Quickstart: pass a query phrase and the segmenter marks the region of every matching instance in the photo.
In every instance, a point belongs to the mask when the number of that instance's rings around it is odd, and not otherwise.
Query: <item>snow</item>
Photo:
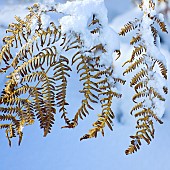
[[[107,54],[103,55],[101,62],[106,65],[112,65],[113,60],[112,55],[115,50],[119,50],[119,45],[118,36],[109,25],[108,22],[107,14],[107,10],[104,3],[104,0],[88,0],[84,1],[79,1],[69,2],[69,1],[65,4],[58,4],[57,7],[57,11],[67,15],[62,17],[59,21],[60,25],[62,26],[61,29],[62,32],[67,34],[71,31],[73,31],[80,34],[83,41],[83,45],[86,49],[90,49],[95,46],[101,43],[105,45],[106,46],[104,46],[107,52]],[[94,13],[99,21],[100,25],[101,23],[100,34],[93,34],[89,31],[88,27],[88,23],[89,19],[93,16]]]
[[[9,149],[4,133],[0,132],[1,153],[0,156],[0,170],[16,170],[20,169],[29,170],[45,169],[54,170],[58,169],[67,170],[91,170],[96,168],[100,170],[108,169],[125,170],[123,169],[140,170],[148,170],[152,169],[157,170],[170,170],[169,156],[170,152],[169,145],[170,147],[170,117],[169,115],[170,109],[169,105],[170,101],[170,94],[166,95],[166,103],[164,108],[164,102],[159,101],[155,98],[156,107],[155,110],[160,118],[163,116],[164,125],[155,124],[156,131],[155,138],[149,146],[143,144],[140,150],[136,153],[126,157],[123,151],[127,148],[130,141],[129,136],[134,134],[136,121],[134,117],[130,115],[130,111],[134,104],[131,99],[135,91],[129,85],[132,75],[121,76],[126,68],[121,66],[131,55],[132,49],[129,45],[129,37],[125,38],[121,38],[120,47],[122,54],[120,58],[116,61],[110,58],[116,59],[113,50],[119,49],[119,41],[117,38],[117,34],[122,26],[126,23],[142,16],[142,12],[137,9],[131,9],[130,1],[118,0],[111,1],[106,0],[107,9],[110,9],[109,14],[110,18],[114,18],[109,25],[106,14],[106,9],[102,0],[97,1],[91,0],[87,1],[76,1],[70,8],[68,4],[72,2],[67,2],[67,6],[59,5],[58,8],[62,12],[67,14],[60,21],[63,25],[63,31],[67,32],[74,29],[84,35],[88,34],[87,29],[87,22],[93,12],[97,13],[102,23],[107,28],[103,28],[103,34],[94,37],[89,34],[88,39],[84,36],[84,40],[87,47],[92,46],[95,38],[95,43],[101,42],[105,42],[107,49],[113,49],[103,56],[103,62],[109,65],[114,64],[114,77],[121,77],[126,80],[126,86],[115,85],[123,95],[121,100],[113,99],[113,110],[116,115],[114,122],[114,131],[110,132],[107,128],[104,139],[100,135],[98,138],[80,142],[79,139],[91,126],[91,122],[97,117],[93,116],[100,111],[97,105],[95,109],[88,118],[81,122],[77,128],[72,130],[61,130],[60,127],[64,124],[60,121],[60,115],[56,115],[56,124],[53,128],[52,134],[46,138],[42,138],[42,133],[37,122],[34,127],[27,127],[23,129],[24,133],[23,141],[20,147],[16,146],[16,141],[13,141],[13,146]],[[24,17],[27,4],[6,6],[6,1],[1,0],[3,6],[0,11],[0,25],[7,27],[8,23],[14,22],[14,15]],[[78,91],[80,84],[75,85],[76,73],[72,73],[70,81],[71,85],[69,88],[69,100],[75,105],[70,111],[71,113],[75,111],[81,98],[75,91]],[[163,61],[162,56],[165,56],[167,63],[167,68],[170,68],[170,55],[169,51],[170,47],[169,42],[165,41],[160,52],[154,48],[150,52]],[[156,85],[158,90],[161,94],[160,86],[162,87],[165,83],[159,75],[155,73],[156,80],[150,81],[150,85]],[[144,39],[154,41],[150,38],[150,30],[144,35]],[[50,19],[48,16],[44,16],[44,27],[47,25]],[[4,36],[5,32],[4,28],[1,28],[0,38]],[[164,40],[169,39],[169,35],[164,35],[160,38]],[[92,4],[94,3],[101,9],[101,13],[96,11],[97,7]],[[81,4],[86,10],[79,9],[77,4]],[[5,82],[5,79],[3,76],[0,80],[1,85]],[[81,12],[82,21],[79,17],[78,12]],[[170,80],[168,77],[168,86],[170,90]],[[53,3],[53,1],[46,1],[46,3]],[[159,19],[164,19],[159,14]],[[17,81],[20,77],[16,75]],[[75,21],[78,25],[73,25]],[[117,17],[116,14],[122,14]],[[146,20],[146,26],[149,24]],[[114,81],[111,78],[110,82]],[[168,76],[170,74],[168,69]],[[112,57],[109,56],[113,53]],[[114,32],[111,28],[115,30]]]

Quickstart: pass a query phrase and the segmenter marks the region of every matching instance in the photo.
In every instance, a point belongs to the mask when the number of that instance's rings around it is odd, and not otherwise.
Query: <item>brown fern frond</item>
[[[0,121],[12,120],[14,117],[13,115],[9,114],[3,115],[5,114],[1,115],[0,116]],[[2,110],[2,109],[1,108],[1,110]]]
[[[25,125],[30,125],[34,123],[35,116],[34,113],[34,107],[33,103],[29,102],[25,103],[23,105],[25,109],[25,114],[26,112],[25,117]]]
[[[143,58],[145,57],[141,57],[138,59],[132,64],[124,71],[123,75],[127,74],[131,72],[137,68],[139,67],[139,65],[143,64],[145,59]]]
[[[14,107],[8,106],[10,107],[0,107],[0,112],[7,113],[11,115],[12,114],[16,112],[17,112],[18,108],[19,107]],[[1,114],[0,116],[1,118]]]
[[[131,153],[137,152],[138,149],[140,149],[141,143],[140,138],[142,137],[138,136],[130,136],[131,139],[132,137],[131,144],[127,150],[125,152],[126,155],[133,154]]]
[[[163,89],[164,93],[167,94],[168,94],[168,88],[164,86]]]
[[[140,55],[144,52],[146,52],[146,47],[142,45],[137,46],[139,47],[134,47],[134,49],[132,53],[131,60],[130,58],[131,62],[134,61],[135,57]]]
[[[157,22],[160,27],[160,29],[163,31],[161,32],[165,32],[168,33],[165,23],[159,19],[157,15],[153,16],[152,17],[149,13],[148,17],[153,20]]]
[[[139,89],[147,88],[148,82],[149,81],[142,81],[138,83],[137,83],[134,88],[134,89],[137,94]]]
[[[155,89],[151,87],[150,89],[150,93],[151,93],[155,96],[153,97],[157,97],[159,100],[164,101],[165,101],[165,98],[161,96],[163,95],[159,94],[156,90],[155,92]]]
[[[94,78],[94,76],[90,73],[93,73],[94,75],[95,70],[92,66],[88,65],[88,63],[91,59],[87,57],[82,55],[77,55],[79,56],[74,56],[73,60],[72,58],[73,63],[74,63],[79,60],[81,61],[77,64],[77,71],[78,73],[81,72],[80,77],[80,81],[84,81],[83,86],[85,87],[80,92],[84,94],[85,99],[82,100],[82,104],[75,115],[73,121],[74,119],[74,122],[78,123],[78,118],[79,116],[82,120],[84,115],[86,117],[89,112],[88,113],[87,108],[93,110],[93,108],[90,103],[96,103],[98,102],[98,98],[94,92],[98,92],[101,90],[98,90],[98,85],[90,79]]]
[[[22,106],[22,104],[26,102],[27,104],[28,100],[24,98],[19,98],[15,97],[17,98],[11,98],[8,100],[5,98],[1,99],[3,98],[0,98],[0,104],[2,104],[2,103],[8,106],[9,105],[17,105]]]
[[[149,8],[152,8],[154,11],[155,7],[155,3],[151,0],[149,0]]]
[[[29,88],[29,86],[25,85],[22,86],[18,88],[12,90],[14,91],[11,91],[7,93],[7,92],[6,90],[2,91],[1,100],[3,102],[5,103],[3,104],[11,105],[15,103],[15,104],[19,104],[24,103],[24,100],[22,102],[22,99],[19,99],[19,96],[23,94],[26,94],[28,92]],[[26,103],[28,101],[26,100],[25,100]],[[15,100],[16,98],[16,102]]]
[[[138,110],[139,109],[143,108],[143,103],[141,102],[139,103],[137,103],[132,109],[130,113],[133,114],[133,112]]]
[[[106,125],[108,126],[110,130],[113,130],[112,125],[114,117],[115,117],[113,112],[111,108],[112,102],[113,95],[114,96],[118,98],[122,96],[121,95],[116,93],[111,90],[111,86],[108,81],[107,82],[105,78],[103,81],[101,80],[98,82],[97,83],[99,84],[99,88],[101,92],[99,92],[99,96],[103,96],[100,100],[100,101],[102,108],[102,113],[98,115],[98,119],[97,121],[93,123],[93,128],[89,130],[88,134],[86,134],[81,138],[79,139],[81,140],[90,138],[97,137],[98,132],[101,132],[104,137],[104,129]],[[102,78],[103,72],[105,72],[106,75],[110,75],[111,73],[111,71],[107,71],[112,68],[110,68],[108,69],[102,72],[101,70],[99,73],[96,74]]]
[[[130,45],[133,45],[140,41],[141,41],[141,35],[139,33],[135,38],[134,36],[130,42]]]
[[[32,87],[29,92],[31,96],[32,97],[34,102],[33,103],[33,107],[35,111],[37,118],[38,119],[40,123],[40,127],[43,129],[45,129],[45,126],[43,122],[44,122],[46,111],[45,102],[43,98],[43,94],[41,92],[42,88],[40,88]]]
[[[125,151],[126,155],[131,154],[135,152],[140,149],[141,143],[141,139],[145,140],[148,143],[146,144],[150,144],[151,141],[151,137],[152,137],[153,139],[154,135],[153,137],[154,130],[150,126],[148,122],[143,123],[144,125],[145,126],[141,125],[137,125],[139,126],[141,130],[139,130],[137,131],[135,136],[130,136],[132,139],[131,144],[127,150]],[[149,134],[152,136],[150,137]]]
[[[31,12],[31,14],[29,14],[26,16],[26,20],[22,20],[21,18],[16,16],[15,18],[17,22],[18,23],[15,23],[9,24],[9,28],[6,31],[6,32],[11,34],[10,36],[6,36],[3,38],[3,42],[6,44],[2,47],[2,49],[0,53],[0,64],[2,60],[8,65],[10,60],[14,58],[13,57],[10,51],[10,48],[14,47],[15,44],[15,48],[18,48],[18,45],[19,43],[22,48],[23,43],[28,42],[28,38],[31,34],[31,24],[34,17],[38,17],[36,13],[35,15],[35,12]]]
[[[49,12],[57,12],[56,8],[42,9],[39,4],[36,4],[28,8],[29,12],[24,19],[15,16],[16,22],[11,24],[7,30],[8,35],[3,38],[4,45],[0,53],[0,63],[3,63],[3,68],[0,69],[0,72],[6,76],[7,80],[0,96],[0,113],[1,111],[0,120],[4,124],[0,124],[0,128],[4,129],[10,146],[11,146],[11,139],[15,137],[19,137],[18,143],[20,146],[23,136],[23,128],[34,123],[35,117],[37,118],[44,132],[44,136],[51,132],[52,127],[55,121],[56,107],[58,107],[62,117],[65,121],[67,128],[73,128],[78,125],[79,118],[84,119],[90,112],[90,110],[94,110],[94,104],[100,102],[102,109],[97,121],[93,124],[93,128],[90,133],[90,137],[96,137],[99,130],[104,136],[104,127],[107,126],[113,131],[112,125],[114,116],[111,106],[113,97],[121,98],[121,94],[120,94],[111,90],[116,87],[117,83],[125,84],[125,81],[119,78],[113,78],[113,65],[109,68],[105,64],[101,64],[101,59],[107,52],[105,46],[108,44],[98,43],[88,49],[85,44],[81,34],[73,31],[62,33],[62,25],[56,26],[53,22],[49,23],[49,26],[44,26],[43,19],[43,15],[45,15]],[[79,108],[72,120],[67,117],[68,113],[66,109],[67,105],[69,105],[66,98],[68,79],[70,76],[71,67],[69,66],[70,62],[70,57],[66,57],[68,53],[72,55],[72,64],[77,64],[77,72],[80,76],[80,80],[84,86],[79,92],[84,95]],[[96,14],[93,14],[88,23],[87,22],[88,32],[93,37],[101,34],[103,27]],[[138,27],[138,20],[135,20],[135,22],[126,24],[124,32],[127,32]],[[116,49],[115,51],[119,57],[120,55],[120,50]],[[7,76],[3,73],[7,73],[10,72]]]
[[[123,36],[127,35],[125,34],[137,28],[138,27],[138,23],[139,21],[137,18],[136,20],[132,22],[128,22],[127,25],[126,23],[119,33],[119,35]]]
[[[113,78],[115,82],[117,82],[124,85],[126,82],[127,81],[120,79],[122,78]]]
[[[163,63],[161,62],[163,61],[157,60],[156,61],[158,64],[161,72],[164,78],[167,79],[167,69]]]
[[[0,124],[0,129],[7,129],[10,125],[11,124]]]
[[[42,82],[42,89],[43,87],[42,92],[44,101],[46,108],[46,110],[43,122],[44,130],[44,136],[45,136],[49,133],[50,133],[52,125],[53,125],[55,120],[54,117],[55,112],[56,114],[56,109],[54,108],[55,104],[55,92],[54,94],[55,88],[55,79],[51,77],[48,77],[45,72],[43,75]]]
[[[132,79],[130,83],[130,86],[136,85],[142,78],[148,75],[148,71],[144,69],[141,69],[141,71],[135,75]]]
[[[132,140],[130,146],[125,152],[127,155],[135,152],[140,148],[141,144],[141,140],[144,140],[149,145],[154,136],[155,128],[154,130],[153,118],[161,124],[163,123],[157,115],[156,110],[158,106],[157,105],[154,100],[156,98],[161,101],[165,101],[165,97],[156,90],[158,89],[157,85],[150,84],[155,78],[154,72],[157,72],[155,68],[155,64],[157,63],[160,69],[162,76],[167,80],[167,69],[163,62],[155,58],[157,57],[152,56],[151,52],[149,52],[149,47],[145,36],[149,35],[144,33],[148,30],[153,36],[153,45],[157,47],[158,33],[157,29],[154,24],[157,23],[162,31],[163,32],[168,32],[165,24],[159,17],[159,15],[152,15],[151,11],[155,10],[155,3],[151,0],[149,0],[149,4],[143,0],[139,6],[143,12],[143,17],[138,21],[142,23],[137,31],[137,30],[136,37],[133,37],[130,43],[132,45],[138,42],[139,46],[135,48],[132,53],[131,59],[127,61],[123,64],[129,63],[130,65],[124,72],[124,74],[131,72],[138,68],[141,70],[131,78],[130,87],[134,86],[135,94],[132,99],[136,105],[132,108],[131,113],[137,118],[137,123],[136,127],[137,131],[134,136],[130,136]],[[163,85],[163,90],[166,95],[169,90]],[[150,26],[143,21],[143,18],[151,22]],[[140,59],[136,59],[136,56],[142,56],[138,58]],[[147,30],[146,27],[144,27],[147,26]]]
[[[21,78],[21,83],[27,82],[31,82],[40,81],[43,71],[35,71],[37,72],[33,72],[29,74],[28,74]]]
[[[135,117],[143,116],[145,116],[143,117],[148,116],[152,117],[161,124],[163,124],[163,122],[159,119],[161,118],[157,118],[159,117],[149,108],[150,109],[144,109],[134,114]],[[141,108],[142,108],[142,107],[141,106]]]
[[[121,54],[121,52],[122,51],[118,50],[113,51],[117,54],[117,56],[116,60],[120,58]]]
[[[99,19],[95,16],[97,15],[93,14],[92,18],[89,24],[88,25],[89,28],[91,33],[93,34],[100,33],[100,31],[102,24],[101,26]]]
[[[151,25],[151,30],[154,38],[154,42],[155,46],[157,46],[157,42],[158,32],[156,28],[152,26]]]
[[[133,102],[137,103],[136,100],[137,99],[141,99],[142,101],[142,98],[147,97],[150,95],[149,90],[148,92],[145,88],[144,90],[140,92],[135,94],[132,99],[133,101]],[[144,99],[143,98],[143,100],[144,100]]]
[[[44,49],[39,53],[35,56],[30,59],[26,62],[25,62],[20,66],[16,69],[15,69],[14,73],[18,73],[23,77],[29,73],[31,73],[31,70],[35,70],[39,68],[41,68],[41,67],[45,62],[46,60],[47,66],[52,65],[52,64],[55,60],[56,54],[56,47],[54,46],[50,47],[52,48],[47,47]]]
[[[54,69],[55,73],[54,71],[54,76],[52,76],[56,79],[54,80],[59,80],[62,82],[57,86],[56,87],[56,91],[57,91],[56,95],[57,105],[60,109],[59,108],[59,112],[62,112],[62,114],[61,118],[64,118],[65,122],[69,125],[70,122],[66,115],[67,115],[67,112],[65,106],[69,105],[67,101],[66,102],[66,97],[67,81],[67,77],[70,77],[70,75],[66,72],[71,71],[72,71],[70,67],[68,66],[69,62],[69,61],[66,57],[62,56],[60,56],[58,63],[55,64]]]

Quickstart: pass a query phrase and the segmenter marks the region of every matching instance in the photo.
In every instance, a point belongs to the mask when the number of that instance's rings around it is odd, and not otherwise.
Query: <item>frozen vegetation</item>
[[[167,27],[167,31],[170,32],[169,28],[170,24],[168,14],[165,18],[160,12],[164,11],[165,7],[164,4],[155,9],[148,9],[148,1],[144,1],[145,3],[142,11],[138,8],[129,0],[85,0],[83,1],[79,0],[72,2],[45,0],[28,1],[20,0],[16,1],[8,0],[10,1],[1,0],[0,5],[0,38],[1,36],[0,46],[3,45],[2,39],[5,35],[5,30],[8,26],[8,24],[15,21],[14,16],[16,15],[24,18],[27,13],[27,7],[36,2],[41,2],[43,11],[58,1],[62,3],[56,6],[56,10],[62,15],[58,21],[58,16],[48,15],[43,15],[43,27],[46,28],[51,21],[61,25],[63,34],[68,34],[71,32],[79,33],[83,42],[82,52],[87,50],[98,44],[103,44],[107,52],[101,56],[100,64],[105,66],[106,68],[113,67],[115,71],[109,79],[110,84],[113,84],[112,89],[118,93],[123,94],[121,99],[113,98],[112,108],[116,116],[113,122],[113,132],[106,126],[104,139],[100,134],[97,138],[81,141],[80,143],[79,138],[91,128],[91,124],[96,120],[96,113],[100,113],[98,105],[96,105],[95,110],[90,113],[90,116],[79,122],[79,126],[74,129],[59,129],[64,123],[60,119],[60,115],[56,115],[56,122],[51,134],[47,138],[42,138],[42,132],[40,131],[38,121],[35,125],[23,129],[24,135],[22,144],[18,147],[14,139],[12,148],[9,149],[4,133],[0,131],[0,146],[1,150],[0,159],[0,169],[5,170],[16,170],[20,169],[29,170],[45,169],[54,170],[58,169],[67,170],[89,170],[96,169],[103,170],[108,169],[125,170],[123,169],[140,170],[170,170],[169,158],[170,150],[169,148],[170,144],[170,119],[169,112],[170,94],[165,94],[161,87],[168,87],[170,90],[170,83],[168,78],[167,82],[161,75],[158,66],[153,69],[153,60],[148,56],[152,55],[157,60],[161,61],[166,67],[169,77],[170,59],[170,47],[169,34],[162,33],[160,28],[156,27],[160,36],[154,40],[150,26],[153,22],[148,16],[149,12],[153,18],[156,14],[160,21],[165,21]],[[142,35],[138,45],[144,45],[146,49],[149,49],[143,62],[148,64],[143,69],[147,70],[148,74],[147,78],[142,80],[144,82],[148,80],[148,86],[154,88],[167,102],[161,101],[156,98],[151,99],[147,97],[143,103],[144,108],[149,108],[153,107],[154,112],[159,119],[164,122],[162,126],[155,121],[154,124],[156,132],[154,138],[149,146],[143,142],[141,148],[137,153],[127,156],[124,153],[130,142],[129,136],[135,133],[136,119],[130,112],[134,105],[132,98],[135,94],[134,90],[130,85],[132,77],[138,72],[136,70],[123,76],[124,71],[129,68],[128,62],[123,68],[122,65],[132,56],[133,50],[133,45],[130,45],[130,39],[136,35]],[[82,83],[73,83],[79,81],[75,70],[74,69],[69,80],[70,84],[68,87],[68,100],[75,104],[69,109],[69,113],[73,114],[79,106],[79,102],[83,98],[78,92]],[[135,32],[131,32],[124,36],[119,36],[122,27],[130,21],[136,21],[135,18],[139,18],[140,29]],[[89,19],[95,12],[100,22],[100,34],[91,34],[87,26]],[[120,78],[127,81],[125,85],[116,84],[112,78]],[[122,55],[116,60],[117,56],[115,51],[120,49]],[[1,85],[5,83],[7,78],[3,77],[0,80]],[[32,28],[36,29],[36,24],[32,23]],[[69,53],[66,56],[71,60]],[[157,47],[153,44],[157,42]],[[62,53],[62,49],[58,53]]]

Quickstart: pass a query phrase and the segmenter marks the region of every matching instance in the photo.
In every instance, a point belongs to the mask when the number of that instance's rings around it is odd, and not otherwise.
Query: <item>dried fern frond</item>
[[[7,80],[6,81],[0,97],[0,113],[0,122],[4,124],[0,124],[0,128],[4,129],[10,146],[11,144],[11,139],[18,136],[20,145],[23,135],[23,128],[34,123],[35,118],[37,118],[44,133],[44,137],[48,135],[51,131],[52,127],[55,122],[55,115],[57,112],[61,113],[61,117],[65,123],[65,128],[73,128],[78,125],[79,119],[84,119],[94,108],[94,104],[100,104],[102,107],[102,116],[98,116],[103,122],[99,131],[105,132],[103,131],[106,123],[112,131],[112,119],[115,117],[111,108],[112,98],[116,97],[120,99],[121,95],[111,90],[116,83],[125,84],[125,81],[119,78],[114,78],[113,74],[113,69],[112,56],[107,54],[109,49],[106,42],[95,41],[91,46],[86,45],[84,36],[81,32],[77,32],[73,29],[66,32],[63,31],[64,24],[60,24],[61,19],[57,24],[51,17],[52,21],[47,25],[43,23],[43,17],[50,15],[50,13],[58,13],[58,6],[41,8],[40,4],[36,4],[28,8],[29,12],[24,19],[15,16],[16,22],[9,25],[8,29],[6,30],[7,34],[3,39],[4,45],[0,52],[0,62],[3,66],[0,70],[1,75],[6,75]],[[67,100],[67,91],[68,79],[75,64],[76,66],[77,72],[84,87],[79,92],[83,94],[83,98],[77,112],[73,115],[73,119],[70,119],[68,108],[69,103]],[[93,40],[96,38],[100,39],[101,33],[103,38],[104,31],[102,23],[98,17],[96,10],[87,21],[87,31],[89,35]],[[110,57],[111,62],[109,66],[102,61],[109,59],[103,57]],[[116,48],[111,51],[117,53],[118,57],[120,56],[120,50]],[[98,125],[94,123],[96,129]],[[111,32],[108,31],[109,37]],[[65,16],[61,16],[62,20]],[[128,27],[127,30],[132,28]]]
[[[70,77],[70,75],[66,72],[71,71],[72,71],[70,67],[68,66],[69,62],[69,61],[66,57],[62,56],[60,56],[59,59],[59,61],[55,64],[54,69],[55,73],[54,71],[54,77],[55,81],[59,81],[59,79],[61,83],[60,84],[56,86],[56,88],[57,94],[56,92],[57,107],[61,108],[59,110],[59,112],[62,112],[62,114],[61,118],[64,118],[66,123],[69,124],[70,121],[68,119],[66,115],[67,115],[67,112],[65,106],[69,105],[67,101],[66,100],[66,95],[67,81],[67,77]]]
[[[100,114],[98,114],[98,119],[97,121],[93,123],[93,128],[89,130],[88,134],[85,134],[80,140],[86,139],[94,137],[97,137],[97,133],[100,132],[101,132],[104,137],[104,129],[106,125],[108,126],[110,130],[113,130],[112,126],[113,122],[113,120],[115,116],[111,108],[112,103],[112,99],[113,97],[117,97],[117,98],[121,97],[121,95],[116,93],[117,92],[113,92],[111,86],[108,81],[106,77],[104,80],[101,80],[96,83],[99,85],[100,93],[99,91],[99,96],[101,96],[100,102],[101,104],[102,109],[102,113]],[[107,78],[107,76],[111,76],[111,72],[113,72],[109,70],[112,68],[110,68],[102,72],[101,70],[98,74],[97,72],[97,76],[103,77],[104,73],[105,74]]]
[[[77,72],[80,73],[80,81],[84,81],[83,86],[84,84],[84,88],[80,92],[84,94],[85,99],[82,100],[82,104],[75,115],[74,119],[73,119],[76,124],[78,124],[78,120],[79,116],[82,120],[84,115],[85,118],[89,113],[88,109],[94,110],[90,103],[98,103],[98,97],[95,93],[95,92],[99,92],[98,86],[97,83],[96,83],[92,81],[93,75],[97,70],[95,70],[93,66],[89,64],[92,60],[90,57],[85,56],[81,55],[78,55],[72,59],[73,63],[73,65],[76,61],[78,62],[77,67]]]
[[[168,33],[165,23],[158,18],[158,16],[154,15],[156,16],[151,16],[150,14],[147,16],[151,18],[149,19],[151,19],[157,22],[157,23],[162,31],[163,32],[164,32]]]
[[[147,70],[145,69],[141,69],[141,71],[136,74],[131,80],[130,85],[131,87],[135,85],[139,82],[140,82],[142,78],[146,77],[148,74]]]
[[[142,0],[139,6],[143,12],[143,16],[141,19],[137,19],[140,24],[136,32],[136,37],[133,37],[130,43],[132,45],[138,43],[137,47],[134,46],[134,50],[132,52],[131,58],[123,64],[129,64],[130,66],[125,70],[123,74],[133,73],[133,71],[140,70],[132,76],[130,83],[130,87],[134,87],[135,93],[132,99],[135,104],[130,113],[134,115],[137,118],[136,133],[134,136],[130,136],[132,140],[130,146],[125,152],[127,155],[135,152],[140,149],[141,144],[142,144],[141,140],[144,140],[148,145],[154,137],[154,130],[155,132],[153,120],[157,121],[161,124],[163,123],[159,117],[162,113],[158,113],[157,109],[162,106],[157,103],[161,102],[161,103],[165,101],[165,97],[163,93],[167,94],[167,88],[160,83],[160,81],[164,81],[163,79],[167,80],[167,70],[163,56],[160,54],[159,59],[156,55],[155,51],[159,51],[157,44],[159,34],[155,25],[157,23],[162,31],[163,32],[167,32],[167,30],[164,22],[159,19],[159,15],[153,15],[155,8],[155,4],[152,0],[146,1]],[[125,29],[123,33],[121,29],[120,35],[126,35],[124,34],[133,28]],[[160,72],[155,69],[156,63],[160,70]],[[150,38],[149,35],[153,35]],[[134,31],[136,29],[133,27]],[[160,75],[157,77],[158,73]]]
[[[125,34],[131,31],[136,29],[139,25],[139,20],[138,19],[134,19],[136,20],[132,22],[128,22],[127,25],[126,23],[119,33],[119,35],[123,36],[127,35]]]
[[[145,58],[141,57],[138,59],[124,71],[123,75],[127,74],[133,71],[137,68],[140,67],[138,66],[144,63],[144,59]]]
[[[141,35],[140,34],[135,37],[134,36],[130,42],[130,45],[134,45],[135,44],[141,40]]]

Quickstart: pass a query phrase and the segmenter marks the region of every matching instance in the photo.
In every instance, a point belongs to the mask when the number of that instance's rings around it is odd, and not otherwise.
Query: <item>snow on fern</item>
[[[104,129],[106,125],[113,131],[112,125],[114,117],[112,109],[112,101],[113,97],[121,98],[116,88],[116,84],[122,84],[126,83],[122,79],[115,77],[113,63],[113,53],[120,55],[119,48],[118,38],[115,32],[108,26],[107,11],[103,0],[93,1],[85,0],[87,1],[80,1],[68,2],[64,4],[59,4],[55,5],[51,2],[42,5],[37,3],[28,8],[29,12],[24,19],[15,16],[16,23],[10,24],[7,33],[11,35],[3,38],[4,44],[0,53],[0,61],[4,67],[0,68],[0,72],[4,75],[7,71],[7,81],[0,97],[0,104],[4,105],[0,108],[5,114],[0,119],[3,122],[7,120],[7,124],[1,126],[6,129],[6,135],[11,146],[11,138],[16,137],[15,134],[19,135],[19,145],[21,142],[23,133],[22,127],[33,124],[35,117],[39,120],[40,126],[44,132],[44,136],[51,132],[51,128],[55,121],[54,115],[57,113],[57,108],[66,125],[62,127],[73,128],[77,126],[80,119],[84,119],[94,108],[93,104],[100,103],[101,107],[101,114],[98,114],[98,119],[93,124],[93,128],[80,139],[96,137],[99,131],[104,136]],[[76,65],[77,72],[79,76],[79,80],[83,82],[81,92],[83,98],[77,111],[71,120],[68,109],[69,102],[67,99],[67,90],[68,78],[72,69],[72,65]],[[13,115],[10,114],[12,109]]]
[[[154,65],[154,62],[159,61],[165,66],[165,71],[167,70],[166,66],[166,62],[165,58],[160,51],[160,49],[154,43],[155,40],[154,39],[152,29],[151,31],[152,27],[151,26],[155,24],[155,21],[153,21],[152,17],[158,17],[159,22],[163,22],[164,20],[162,15],[156,14],[155,8],[155,4],[150,1],[146,0],[144,0],[143,3],[143,11],[144,13],[141,24],[140,33],[142,35],[143,45],[148,49],[145,58],[147,64],[148,78],[148,88],[153,87],[164,99],[165,97],[165,93],[164,93],[162,88],[159,87],[162,87],[167,86],[165,79],[167,77],[163,77],[156,73],[160,71],[153,69]],[[157,99],[153,99],[153,103],[150,105],[148,105],[148,108],[152,108],[154,106],[153,110],[158,116],[160,119],[163,115],[165,110],[164,102],[163,101],[159,101],[158,103]]]
[[[78,33],[80,33],[81,39],[83,40],[84,50],[88,49],[98,44],[103,44],[106,51],[102,58],[101,65],[102,63],[105,65],[109,66],[113,64],[113,53],[115,50],[119,50],[119,44],[118,37],[117,35],[109,25],[107,15],[107,10],[104,3],[104,0],[87,0],[83,1],[80,1],[68,2],[64,4],[59,4],[57,7],[57,11],[62,13],[66,16],[63,16],[59,21],[60,25],[62,25],[61,29],[63,34],[66,33],[66,34],[71,31]],[[100,30],[97,34],[92,34],[89,29],[88,26],[90,18],[94,16],[92,15],[95,15],[99,22],[99,26]]]
[[[166,26],[163,21],[162,15],[157,14],[155,10],[155,3],[151,0],[143,0],[139,6],[143,12],[143,16],[139,19],[135,19],[137,23],[130,22],[124,26],[121,30],[120,35],[124,35],[132,30],[136,30],[136,35],[132,39],[130,43],[132,45],[136,44],[132,53],[131,58],[123,65],[130,64],[128,68],[124,72],[124,74],[138,70],[138,72],[134,74],[129,85],[134,88],[135,92],[136,92],[132,99],[135,105],[130,112],[137,118],[137,131],[135,135],[131,137],[132,141],[130,147],[126,150],[126,154],[130,154],[140,149],[141,141],[139,140],[145,140],[149,145],[153,137],[154,139],[154,119],[162,124],[161,117],[163,116],[165,109],[164,102],[165,104],[165,96],[167,93],[167,83],[166,85],[167,73],[166,62],[165,58],[161,53],[159,47],[160,43],[157,29],[156,24],[158,24],[162,32],[167,32]]]

